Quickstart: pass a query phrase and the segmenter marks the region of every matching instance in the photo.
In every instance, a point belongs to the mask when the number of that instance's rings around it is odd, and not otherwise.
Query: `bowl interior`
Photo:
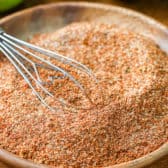
[[[126,9],[99,4],[77,3],[67,3],[67,6],[63,3],[58,3],[60,4],[55,4],[43,6],[39,6],[25,11],[26,12],[20,12],[1,20],[0,22],[0,26],[4,28],[6,32],[7,32],[20,38],[26,39],[36,33],[53,31],[74,22],[91,21],[105,23],[115,24],[119,26],[127,28],[148,36],[154,40],[165,50],[168,51],[167,43],[168,41],[168,32],[165,27],[149,18],[137,13]]]
[[[58,3],[56,4],[50,4],[48,5],[35,7],[12,15],[0,20],[0,26],[8,33],[22,39],[26,39],[31,37],[32,35],[37,33],[54,31],[69,24],[73,22],[91,21],[102,23],[106,23],[115,24],[121,27],[124,27],[137,32],[145,35],[149,37],[155,41],[161,48],[168,52],[168,33],[167,28],[155,21],[147,17],[132,11],[125,9],[117,7],[107,5],[87,3]],[[166,146],[167,150],[164,146],[164,152],[161,153],[159,157],[155,151],[156,158],[160,157],[166,153],[168,153],[168,147]],[[21,167],[28,162],[19,163],[21,162],[15,158],[15,162],[20,165],[16,167]],[[139,167],[136,165],[140,165],[140,161],[135,161],[132,167]],[[13,156],[8,158],[5,162],[11,160],[10,165],[15,164],[12,162]],[[0,160],[4,151],[0,153]],[[154,161],[155,159],[151,159],[150,163]],[[145,162],[142,165],[150,164]],[[33,168],[32,164],[28,166]],[[7,152],[5,156],[9,156]],[[126,168],[128,165],[122,166]]]

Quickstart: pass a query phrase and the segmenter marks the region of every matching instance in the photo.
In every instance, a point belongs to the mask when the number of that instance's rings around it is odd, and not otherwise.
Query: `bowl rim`
[[[9,21],[11,19],[21,15],[25,15],[34,11],[38,9],[43,9],[55,7],[62,7],[66,6],[68,7],[72,6],[77,7],[83,7],[96,8],[104,10],[121,12],[122,13],[126,15],[130,15],[136,18],[156,27],[167,34],[168,34],[168,30],[166,26],[152,18],[153,17],[146,16],[146,15],[128,8],[116,6],[115,5],[99,3],[87,2],[57,2],[55,3],[51,3],[40,5],[39,5],[22,10],[18,12],[16,12],[0,19],[0,25],[4,23]],[[168,155],[168,142],[166,142],[157,149],[152,152],[145,155],[134,160],[113,165],[104,167],[105,168],[138,168],[149,165],[150,164],[158,160],[167,155]],[[26,168],[30,167],[31,168],[49,168],[49,166],[45,165],[37,164],[31,161],[29,161],[25,159],[20,158],[20,157],[0,148],[0,162],[4,163],[8,165]]]

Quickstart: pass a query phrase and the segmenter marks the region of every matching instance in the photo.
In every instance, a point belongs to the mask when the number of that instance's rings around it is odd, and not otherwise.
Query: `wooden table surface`
[[[105,3],[122,6],[124,7],[133,9],[143,13],[152,17],[164,24],[168,26],[168,0],[94,0],[91,2],[96,2]],[[22,9],[33,6],[38,4],[42,4],[56,2],[61,2],[58,0],[24,0],[24,1],[20,6],[9,12],[4,14],[0,14],[0,17],[3,17],[9,14]],[[168,166],[168,165],[161,164],[163,165],[157,165],[157,162],[154,167],[153,165],[152,168],[167,168]],[[0,163],[0,168],[8,168],[4,165],[1,164],[3,163]],[[168,157],[165,157],[165,161],[166,159],[167,161]]]

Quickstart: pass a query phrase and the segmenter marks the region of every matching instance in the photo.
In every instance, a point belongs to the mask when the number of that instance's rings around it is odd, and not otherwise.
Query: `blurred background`
[[[121,6],[125,7],[130,8],[143,13],[147,15],[152,17],[168,26],[168,0],[93,0],[88,2],[96,2],[109,4]],[[0,0],[0,18],[1,18],[7,15],[16,11],[22,10],[22,9],[26,8],[40,4],[50,3],[55,2],[63,2],[63,0],[62,1],[58,0]],[[64,0],[67,1],[69,0]]]

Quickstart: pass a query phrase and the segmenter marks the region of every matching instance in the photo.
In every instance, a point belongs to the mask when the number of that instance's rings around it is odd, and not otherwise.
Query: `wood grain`
[[[0,163],[0,168],[10,168],[10,167],[1,162]]]

